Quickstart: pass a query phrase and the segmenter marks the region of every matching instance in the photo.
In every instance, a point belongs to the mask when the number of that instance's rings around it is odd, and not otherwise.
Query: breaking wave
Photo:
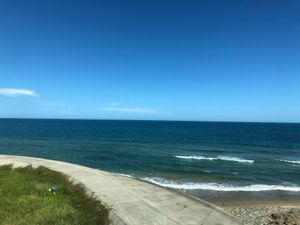
[[[230,161],[242,163],[252,163],[255,161],[253,160],[249,160],[236,157],[221,156],[213,157],[196,156],[175,156],[176,158],[185,159],[202,160],[211,160],[209,161],[217,160]]]
[[[196,189],[204,190],[219,191],[249,191],[253,192],[262,191],[274,191],[278,190],[285,191],[291,191],[296,192],[300,191],[300,186],[294,186],[274,185],[256,184],[245,186],[237,186],[228,184],[210,183],[194,183],[190,182],[182,183],[178,183],[174,181],[164,179],[160,178],[153,178],[146,177],[141,179],[143,180],[163,187],[165,187],[177,189],[187,189],[191,190]]]
[[[275,160],[287,163],[296,164],[300,164],[300,161],[284,160],[282,159],[277,159]]]

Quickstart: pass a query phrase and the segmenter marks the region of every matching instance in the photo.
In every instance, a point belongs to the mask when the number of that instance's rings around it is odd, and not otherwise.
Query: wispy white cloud
[[[123,107],[107,106],[109,107],[105,107],[101,108],[102,110],[109,111],[121,112],[134,113],[152,114],[158,114],[159,112],[158,110],[150,108],[131,108]]]
[[[10,97],[27,96],[33,97],[37,97],[38,95],[35,91],[27,89],[23,89],[9,88],[0,88],[0,95]]]

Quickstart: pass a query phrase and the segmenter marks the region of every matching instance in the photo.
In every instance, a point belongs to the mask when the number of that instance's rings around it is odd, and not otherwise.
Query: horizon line
[[[202,123],[200,122],[215,123],[269,123],[288,124],[300,124],[300,122],[288,122],[268,121],[232,121],[212,120],[177,120],[149,119],[115,119],[95,118],[41,118],[21,117],[0,117],[0,119],[12,119],[19,120],[17,119],[24,120],[82,120],[101,121],[144,121],[163,122],[197,122]]]

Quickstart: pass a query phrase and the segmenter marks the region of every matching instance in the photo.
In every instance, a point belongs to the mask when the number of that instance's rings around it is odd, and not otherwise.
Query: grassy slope
[[[0,224],[11,225],[21,225],[25,224],[36,225],[36,224],[43,225],[108,225],[108,216],[109,210],[99,201],[87,193],[82,185],[70,182],[67,176],[58,172],[53,171],[44,167],[40,167],[35,169],[30,166],[14,169],[10,166],[0,166]],[[47,190],[52,186],[56,186],[58,191],[55,195]]]

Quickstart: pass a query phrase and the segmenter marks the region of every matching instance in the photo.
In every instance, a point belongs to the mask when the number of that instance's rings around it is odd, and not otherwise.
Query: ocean
[[[7,154],[39,157],[75,163],[140,179],[166,187],[187,191],[192,194],[204,190],[218,192],[264,192],[269,191],[300,192],[300,124],[270,123],[209,122],[138,121],[98,120],[66,120],[20,119],[0,119],[0,154]]]

